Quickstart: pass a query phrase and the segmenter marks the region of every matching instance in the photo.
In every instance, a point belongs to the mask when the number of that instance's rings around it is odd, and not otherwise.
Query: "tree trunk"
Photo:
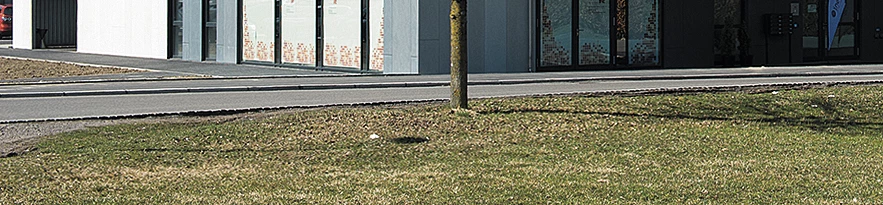
[[[451,100],[451,105],[453,109],[468,109],[467,82],[468,67],[467,52],[467,0],[452,0],[451,11],[450,18],[451,16],[451,87],[452,91]]]

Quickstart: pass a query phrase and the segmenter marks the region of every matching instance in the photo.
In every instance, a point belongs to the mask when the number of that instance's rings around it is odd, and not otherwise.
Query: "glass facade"
[[[602,0],[542,0],[540,4],[539,57],[539,67],[569,67],[622,65],[627,66],[659,66],[659,5],[658,0],[616,0],[612,1]]]
[[[383,37],[384,27],[383,0],[283,0],[278,2],[273,0],[243,0],[243,34],[242,57],[245,61],[314,67],[328,67],[379,71],[383,71]],[[282,45],[276,47],[277,42]]]

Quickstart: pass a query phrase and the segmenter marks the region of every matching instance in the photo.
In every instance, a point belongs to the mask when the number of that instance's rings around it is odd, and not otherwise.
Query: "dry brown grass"
[[[0,80],[11,80],[35,78],[47,78],[64,77],[81,76],[107,74],[117,74],[141,72],[143,71],[109,68],[84,66],[67,63],[38,61],[30,60],[24,60],[5,58],[0,57]]]
[[[453,111],[441,104],[395,107],[366,107],[301,110],[235,116],[223,119],[193,119],[155,123],[138,123],[88,129],[46,138],[36,146],[37,151],[10,158],[0,158],[0,204],[61,204],[78,203],[117,204],[550,204],[881,204],[883,193],[883,86],[862,86],[759,93],[732,93],[625,97],[619,96],[590,97],[580,96],[490,99],[472,101],[472,111]],[[427,139],[416,143],[394,140],[407,137]]]

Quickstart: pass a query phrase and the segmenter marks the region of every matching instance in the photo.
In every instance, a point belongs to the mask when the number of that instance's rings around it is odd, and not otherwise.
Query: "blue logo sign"
[[[846,6],[846,0],[829,0],[829,4],[828,25],[828,33],[829,31],[828,40],[828,50],[830,50],[833,44],[834,37],[841,21],[843,15],[843,12]]]

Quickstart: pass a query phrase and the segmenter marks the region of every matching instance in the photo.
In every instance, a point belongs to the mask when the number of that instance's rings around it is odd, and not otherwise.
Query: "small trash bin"
[[[35,41],[37,45],[36,46],[36,47],[41,49],[46,48],[45,41],[45,37],[49,29],[37,28],[36,31]]]

